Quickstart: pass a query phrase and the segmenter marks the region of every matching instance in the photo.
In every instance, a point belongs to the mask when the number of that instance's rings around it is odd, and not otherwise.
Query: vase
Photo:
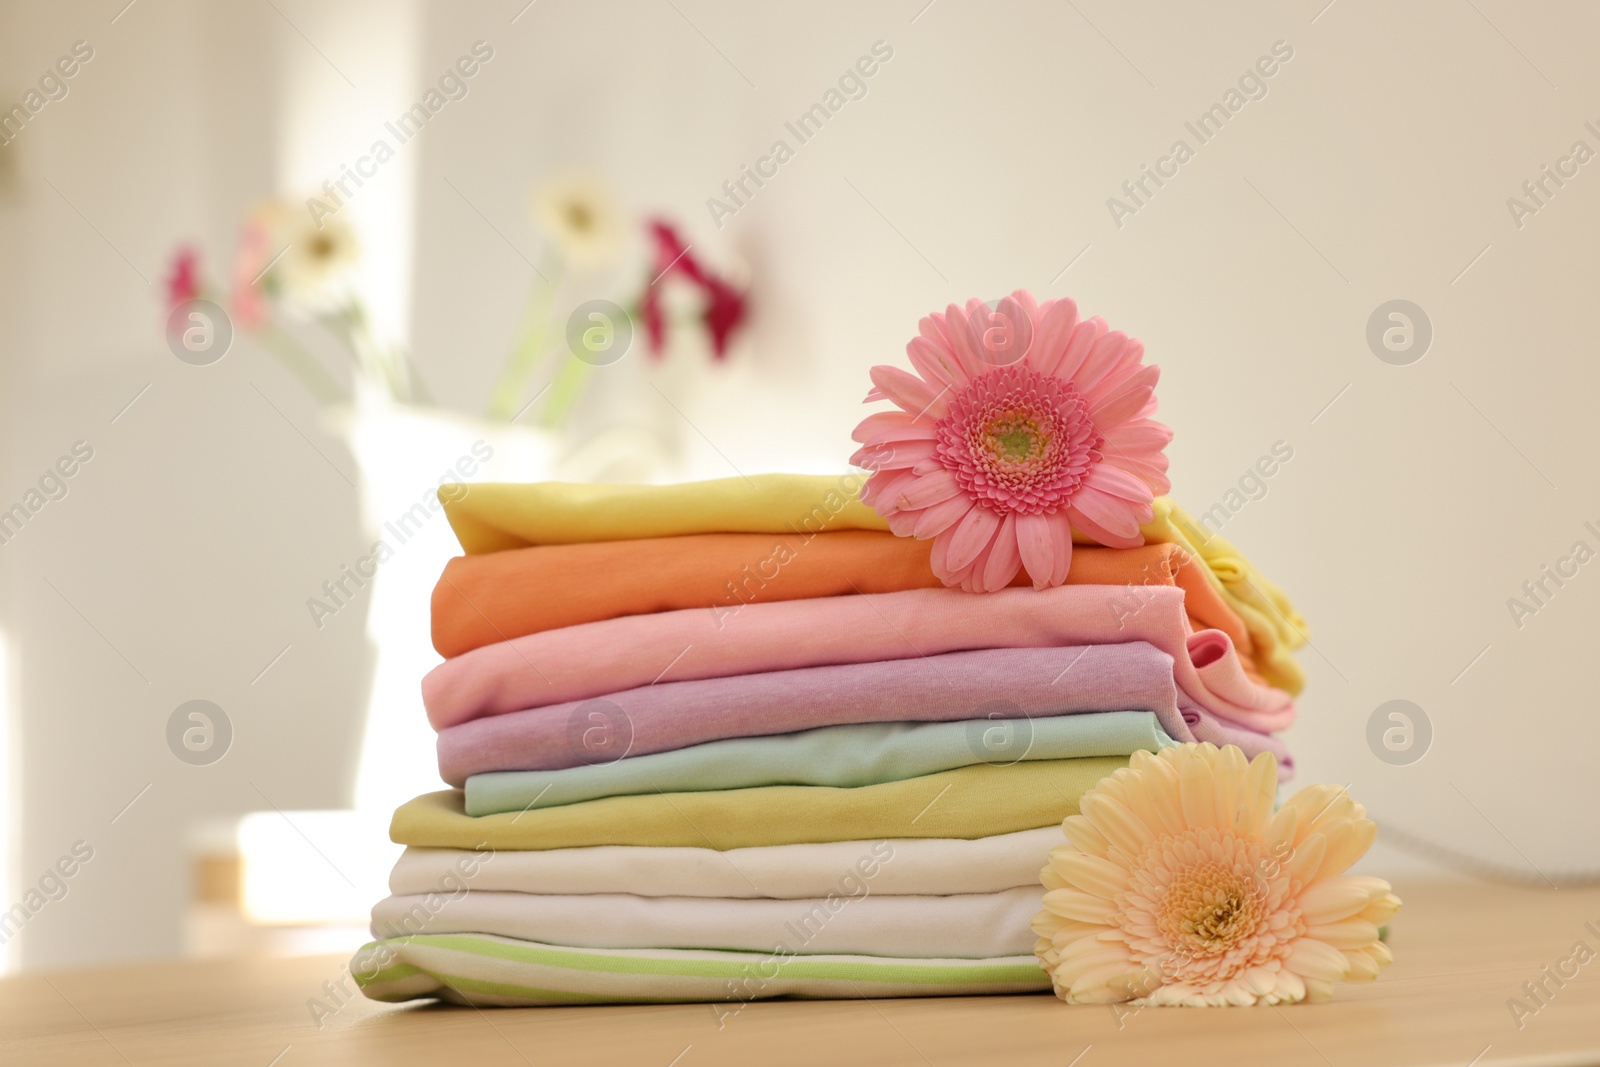
[[[442,660],[431,644],[430,609],[432,591],[447,560],[461,551],[435,494],[441,482],[538,481],[553,478],[558,454],[558,439],[549,432],[518,424],[492,423],[436,409],[407,405],[370,395],[330,414],[331,427],[345,439],[358,467],[362,523],[369,541],[358,568],[373,572],[363,591],[370,597],[367,631],[375,652],[374,674],[366,712],[354,797],[357,811],[388,811],[418,793],[438,787],[435,736],[423,709],[420,686],[422,675]]]

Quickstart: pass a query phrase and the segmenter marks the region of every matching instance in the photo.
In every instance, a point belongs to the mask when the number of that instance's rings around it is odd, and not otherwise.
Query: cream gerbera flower
[[[1317,784],[1301,790],[1273,814],[1277,776],[1274,756],[1265,752],[1248,764],[1238,747],[1188,744],[1156,753],[1142,752],[1083,796],[1078,814],[1062,823],[1070,844],[1054,848],[1042,875],[1045,909],[1035,919],[1036,952],[1061,998],[1069,1002],[1207,1006],[1269,1004],[1328,999],[1338,980],[1370,980],[1393,959],[1378,930],[1401,906],[1384,879],[1343,875],[1373,842],[1377,828],[1343,790]]]
[[[272,267],[266,279],[284,302],[297,309],[315,314],[340,310],[354,299],[356,278],[361,254],[360,245],[354,230],[342,214],[331,214],[315,220],[306,211],[286,202],[270,206],[262,216],[276,250],[282,248],[281,256]]]
[[[615,254],[621,242],[623,227],[621,213],[609,188],[597,178],[581,175],[570,175],[546,182],[535,191],[533,201],[535,219],[543,230],[557,241],[570,261],[580,267],[601,266]]]

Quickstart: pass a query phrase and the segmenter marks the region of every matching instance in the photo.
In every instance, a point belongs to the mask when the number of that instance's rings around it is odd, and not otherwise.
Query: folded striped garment
[[[426,935],[375,942],[364,946],[351,961],[350,971],[368,998],[393,1002],[429,997],[478,1006],[531,1006],[645,1003],[735,1003],[778,997],[844,999],[1032,993],[1048,991],[1052,985],[1032,954],[986,959],[934,959],[697,950],[572,948],[484,935]],[[716,1014],[720,1025],[739,1009],[731,1008]]]
[[[984,958],[1031,953],[1036,940],[1030,923],[1042,906],[1044,886],[1018,887],[993,893],[940,896],[871,894],[869,882],[861,882],[856,895],[834,892],[825,897],[782,900],[691,897],[650,897],[628,894],[570,896],[464,890],[452,896],[428,895],[391,896],[379,902],[372,911],[372,934],[379,939],[426,934],[486,934],[575,947],[624,949],[635,947],[908,957]]]
[[[764,737],[736,737],[669,751],[594,764],[551,771],[512,771],[471,775],[465,785],[465,811],[472,816],[558,807],[603,797],[735,789],[774,785],[857,787],[898,781],[977,764],[1004,766],[1026,761],[1129,755],[1176,745],[1148,711],[1120,711],[1040,718],[1002,716],[935,723],[896,722],[843,725]]]
[[[602,846],[536,851],[407,847],[391,872],[388,886],[393,894],[455,894],[463,889],[566,895],[626,893],[652,896],[793,899],[859,892],[858,883],[867,882],[874,895],[931,895],[985,893],[1038,884],[1048,851],[1066,842],[1059,827],[1051,826],[973,839],[946,838],[858,840],[714,850],[709,848]]]
[[[1057,824],[1077,811],[1083,793],[1129,761],[1121,756],[1017,763],[1008,767],[977,765],[899,781],[861,787],[771,786],[730,790],[609,797],[560,807],[474,817],[466,815],[461,791],[428,793],[398,807],[391,824],[391,839],[405,845],[470,849],[549,849],[609,845],[707,847],[722,850],[752,846],[897,837],[974,838]]]
[[[1266,733],[1288,727],[1295,716],[1290,695],[1247,677],[1226,634],[1218,630],[1190,631],[1181,588],[1079,585],[1044,589],[1007,589],[978,596],[952,589],[927,589],[745,605],[732,619],[696,609],[624,617],[543,632],[476,649],[437,665],[423,680],[424,705],[436,730],[477,718],[567,701],[579,701],[664,681],[714,678],[815,666],[918,658],[960,650],[1149,642],[1172,658],[1173,680],[1194,702],[1217,715]]]

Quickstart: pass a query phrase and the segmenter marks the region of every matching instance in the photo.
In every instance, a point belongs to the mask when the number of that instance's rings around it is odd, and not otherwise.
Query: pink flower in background
[[[945,584],[979,592],[1005,588],[1023,567],[1037,589],[1061,584],[1068,574],[1074,529],[1103,545],[1127,548],[1143,544],[1140,526],[1153,518],[1153,496],[1169,491],[1165,447],[1172,431],[1152,419],[1159,368],[1142,364],[1143,345],[1095,318],[1080,322],[1075,302],[1067,298],[1036,305],[1031,294],[1019,290],[991,309],[979,299],[924,317],[906,351],[917,374],[889,366],[874,366],[868,401],[891,400],[900,410],[868,415],[852,435],[863,446],[851,461],[872,471],[861,498],[886,518],[895,534],[933,540],[932,569]]]
[[[171,272],[166,280],[168,298],[167,305],[169,310],[200,296],[201,288],[199,277],[198,254],[192,247],[184,246],[175,254],[171,267]]]
[[[272,229],[263,210],[258,210],[246,221],[232,265],[230,296],[231,314],[238,323],[248,329],[258,331],[264,327],[267,317],[266,294],[261,290],[265,280],[257,281],[268,266],[275,251],[272,247]]]
[[[661,284],[673,275],[681,275],[701,290],[706,298],[700,320],[710,336],[714,355],[719,360],[725,358],[732,336],[744,322],[748,311],[747,296],[709,271],[694,257],[689,247],[670,224],[656,218],[648,224],[655,250],[653,280],[647,287],[641,301],[640,312],[645,324],[648,349],[652,355],[659,357],[665,349],[667,320],[662,306]]]
[[[732,335],[744,321],[747,311],[747,303],[744,295],[723,281],[713,277],[705,284],[708,300],[701,319],[710,336],[715,357],[720,360],[725,357]]]

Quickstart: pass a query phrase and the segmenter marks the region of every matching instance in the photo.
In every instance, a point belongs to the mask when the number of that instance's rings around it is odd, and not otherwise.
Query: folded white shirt
[[[531,851],[407,848],[392,871],[389,884],[392,894],[458,893],[463,886],[476,890],[575,895],[624,893],[638,896],[790,899],[858,894],[863,882],[872,895],[946,895],[984,893],[1040,884],[1040,872],[1052,848],[1067,844],[1060,828],[1052,826],[974,839],[885,839],[751,847],[721,851],[707,848],[612,846]]]
[[[1030,922],[1042,907],[1043,886],[1037,885],[993,893],[944,896],[880,896],[867,893],[791,900],[646,897],[622,894],[556,895],[476,891],[387,897],[373,908],[372,933],[380,939],[426,934],[481,934],[585,948],[705,949],[796,954],[843,954],[908,958],[990,958],[1027,954],[1037,941]]]

